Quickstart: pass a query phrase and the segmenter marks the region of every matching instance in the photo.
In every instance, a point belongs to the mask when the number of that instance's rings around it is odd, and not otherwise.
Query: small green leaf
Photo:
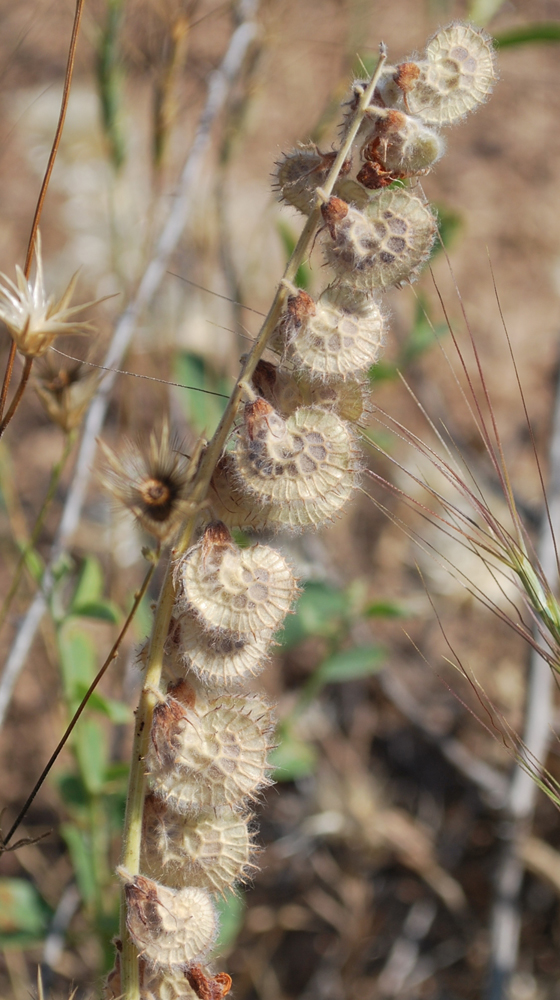
[[[468,19],[476,24],[483,26],[487,24],[495,15],[503,4],[505,0],[471,0],[468,10]]]
[[[369,618],[373,617],[390,618],[394,618],[407,617],[409,613],[406,609],[395,603],[388,601],[380,601],[369,604],[362,612],[363,617]]]
[[[72,773],[67,773],[60,776],[58,780],[58,785],[61,796],[65,804],[70,810],[75,809],[80,810],[86,808],[89,803],[89,798],[87,790],[80,776]]]
[[[52,912],[30,881],[18,878],[0,878],[0,948],[27,948],[39,943],[45,936]]]
[[[71,605],[71,613],[75,613],[74,610],[75,606],[87,605],[95,602],[99,600],[103,592],[103,574],[101,566],[98,560],[91,556],[86,556],[83,562],[74,594]]]
[[[65,696],[69,705],[70,711],[74,711],[91,683],[96,673],[97,655],[93,638],[73,620],[67,620],[58,631],[58,639],[62,674]]]
[[[61,833],[67,845],[79,890],[83,901],[87,904],[92,903],[96,896],[96,875],[93,854],[89,840],[81,829],[73,824],[65,823],[61,825]]]
[[[304,590],[297,603],[294,616],[287,617],[283,631],[278,634],[278,640],[284,649],[289,649],[310,636],[331,637],[338,634],[343,626],[345,617],[349,610],[349,600],[344,591],[322,582],[310,581],[304,585]]]
[[[335,654],[323,662],[314,675],[324,683],[339,683],[366,677],[376,673],[381,669],[386,658],[386,651],[382,646],[371,646],[355,647]]]
[[[560,41],[560,21],[547,22],[543,21],[528,24],[499,33],[494,36],[494,43],[497,48],[501,48],[510,47],[535,42],[556,42]]]
[[[205,433],[208,437],[212,435],[219,422],[227,401],[217,396],[187,389],[177,389],[180,401],[189,422],[196,431]],[[218,377],[206,360],[202,357],[186,351],[177,353],[174,362],[174,375],[177,382],[195,389],[204,389],[210,392],[221,392],[227,397],[230,391],[228,384],[224,379]]]
[[[76,753],[81,775],[88,792],[93,795],[100,794],[106,779],[106,771],[107,755],[104,734],[98,723],[88,718],[82,718],[75,731]]]
[[[107,698],[98,691],[94,691],[89,698],[88,705],[90,710],[97,711],[106,716],[116,725],[126,724],[131,721],[132,715],[130,707],[124,703],[119,701]]]
[[[228,893],[226,897],[215,896],[215,906],[218,912],[219,924],[219,935],[213,950],[213,955],[218,956],[231,947],[234,943],[243,924],[246,906],[244,895],[238,893]]]
[[[280,730],[279,734],[280,744],[269,754],[269,762],[273,770],[273,779],[278,782],[294,781],[313,773],[317,762],[317,751],[313,745],[304,741],[289,730],[284,731]]]
[[[75,600],[72,604],[71,615],[96,619],[116,624],[121,620],[121,614],[120,610],[115,603],[109,600],[99,600],[78,604]]]

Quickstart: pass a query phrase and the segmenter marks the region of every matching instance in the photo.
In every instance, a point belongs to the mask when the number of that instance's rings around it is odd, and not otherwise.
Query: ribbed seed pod
[[[403,188],[383,190],[371,198],[363,213],[331,197],[322,210],[330,237],[324,247],[326,259],[342,280],[364,291],[382,289],[416,279],[421,264],[428,258],[436,232],[436,221],[430,209]]]
[[[309,378],[322,379],[334,376],[339,378],[354,377],[358,371],[367,371],[377,359],[383,343],[384,329],[383,319],[378,303],[369,295],[359,292],[353,287],[341,285],[325,290],[317,303],[304,290],[288,298],[287,311],[281,323],[279,334],[284,338],[285,353],[297,371],[303,371]]]
[[[443,140],[436,132],[421,121],[395,109],[382,109],[372,108],[370,114],[372,121],[371,128],[362,147],[361,154],[366,163],[357,176],[357,180],[369,188],[375,189],[386,186],[396,179],[409,177],[426,173],[443,154],[445,148]]]
[[[203,627],[195,614],[180,613],[173,623],[166,649],[171,662],[170,669],[174,676],[184,675],[187,670],[192,670],[204,685],[229,687],[259,674],[264,666],[272,637],[269,632],[257,635],[228,633],[221,630],[208,630]]]
[[[241,697],[225,696],[195,709],[181,703],[170,695],[154,709],[150,748],[146,759],[155,794],[164,799],[172,809],[189,814],[225,807],[240,807],[245,800],[254,798],[260,789],[270,783],[267,773],[267,754],[272,724],[270,710],[260,701]]]
[[[180,971],[175,974],[171,972],[163,973],[147,965],[143,958],[139,957],[139,972],[140,1000],[198,1000],[198,995],[190,984],[184,971]],[[103,994],[103,1000],[124,1000],[121,982],[120,955],[117,950],[115,969],[108,975]]]
[[[246,879],[254,849],[249,829],[250,817],[228,812],[218,815],[212,813],[191,819],[168,810],[164,802],[152,794],[146,798],[143,824],[143,870],[150,876],[172,887],[196,886],[223,894],[237,883]]]
[[[192,548],[176,567],[176,580],[178,588],[177,606],[196,615],[206,629],[222,629],[230,634],[249,635],[269,634],[278,627],[290,609],[297,592],[296,581],[288,564],[278,551],[268,546],[256,545],[248,549],[240,549],[233,541],[225,525],[218,521],[208,526],[200,543]]]
[[[327,381],[309,380],[302,372],[288,371],[284,366],[278,367],[261,359],[251,380],[257,393],[269,402],[285,418],[293,414],[299,406],[319,406],[333,411],[344,420],[357,424],[366,423],[371,411],[369,396],[369,385],[365,382],[350,378],[331,378]]]
[[[235,460],[231,454],[224,454],[218,462],[211,481],[208,499],[214,516],[231,528],[247,528],[257,531],[278,527],[278,523],[273,520],[271,504],[255,504],[253,496],[245,491],[237,476]]]
[[[124,882],[127,912],[127,929],[138,950],[149,964],[163,971],[184,966],[203,959],[211,949],[217,933],[217,917],[211,898],[205,890],[194,887],[173,890],[141,875],[131,876],[121,867],[117,872]]]
[[[279,193],[280,199],[296,208],[305,215],[309,215],[313,208],[316,200],[316,189],[324,183],[336,157],[336,152],[322,153],[314,143],[300,144],[298,148],[283,156],[277,163],[274,175],[274,187]],[[351,169],[351,160],[347,160],[341,170],[342,177]]]
[[[237,475],[241,484],[261,503],[270,505],[267,516],[277,523],[298,527],[319,523],[330,518],[339,511],[351,494],[357,479],[357,461],[355,444],[348,426],[333,413],[313,407],[299,409],[285,421],[265,400],[260,397],[245,406],[245,432],[239,435],[234,454]]]

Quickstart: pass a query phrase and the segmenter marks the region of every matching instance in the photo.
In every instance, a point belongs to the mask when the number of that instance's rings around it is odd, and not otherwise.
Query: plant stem
[[[0,608],[0,630],[5,621],[13,599],[19,586],[23,572],[26,566],[28,557],[35,547],[39,537],[47,513],[55,494],[61,477],[76,437],[75,432],[70,432],[65,437],[64,449],[60,458],[53,468],[47,492],[29,539],[23,545],[10,588]]]
[[[123,841],[122,865],[131,876],[139,874],[143,809],[146,786],[145,757],[148,750],[152,717],[160,684],[164,649],[175,598],[172,567],[173,561],[185,552],[191,541],[197,518],[195,513],[185,524],[181,538],[171,556],[155,614],[150,643],[145,680],[139,703],[133,746]],[[190,497],[195,505],[203,504],[215,467],[222,453],[238,410],[246,382],[250,380],[282,313],[289,292],[286,284],[293,281],[302,262],[310,251],[320,218],[320,200],[317,196],[317,204],[311,213],[298,240],[258,336],[245,361],[219,424],[203,456]],[[347,158],[374,91],[386,59],[385,49],[381,47],[380,56],[376,69],[368,85],[360,95],[357,108],[322,190],[324,195],[330,196],[342,166]],[[140,1000],[138,953],[128,934],[126,923],[126,906],[123,889],[121,905],[121,989],[126,1000]]]

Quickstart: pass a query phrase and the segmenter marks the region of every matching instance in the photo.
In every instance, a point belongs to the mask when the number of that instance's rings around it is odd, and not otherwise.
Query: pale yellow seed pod
[[[268,546],[258,545],[243,550],[234,544],[225,525],[214,522],[206,530],[200,543],[192,548],[177,565],[175,577],[178,589],[177,606],[196,615],[206,629],[223,629],[230,634],[249,635],[269,634],[279,626],[290,609],[297,592],[296,582],[290,566],[278,551]]]
[[[252,382],[258,394],[277,409],[284,418],[291,416],[299,406],[317,406],[332,410],[344,420],[366,426],[372,411],[368,383],[351,378],[330,378],[326,381],[309,380],[302,372],[289,371],[285,366],[279,367],[261,360],[257,366]]]
[[[322,210],[329,234],[324,247],[325,257],[342,281],[364,291],[379,290],[416,279],[421,264],[428,258],[436,233],[436,221],[430,209],[403,187],[385,190],[373,195],[363,213],[331,197]]]
[[[267,756],[272,726],[270,709],[260,700],[228,696],[208,702],[206,706],[189,707],[170,695],[154,709],[149,752],[146,759],[154,793],[165,800],[172,809],[189,814],[227,807],[238,808],[248,799],[253,799],[261,788],[270,783],[267,773]]]
[[[336,152],[322,153],[314,143],[299,145],[297,149],[283,155],[276,165],[274,176],[274,187],[279,193],[280,199],[296,208],[304,215],[309,215],[316,202],[316,189],[324,183],[336,157]],[[352,160],[347,160],[340,171],[343,177],[350,169]]]
[[[417,63],[420,71],[416,80],[405,96],[410,114],[417,115],[428,124],[449,125],[459,121],[469,112],[486,100],[492,91],[496,78],[495,57],[491,39],[483,30],[466,23],[456,23],[438,31],[428,43],[425,52],[425,59]]]
[[[252,495],[247,492],[239,481],[233,456],[225,453],[218,462],[211,481],[208,498],[213,516],[221,521],[230,528],[246,528],[256,531],[263,531],[269,527],[273,529],[279,526],[271,521],[271,506],[266,504],[256,504]]]
[[[122,867],[116,871],[124,882],[127,913],[127,929],[138,950],[149,964],[161,970],[166,970],[181,967],[204,959],[214,943],[217,931],[217,917],[210,895],[203,889],[192,887],[176,890],[170,889],[141,875],[132,876]]]
[[[381,311],[375,299],[346,284],[326,289],[316,303],[306,292],[301,291],[289,297],[286,315],[281,323],[281,334],[284,339],[285,353],[295,370],[312,379],[318,379],[355,377],[357,372],[367,371],[378,358],[384,340],[384,325]]]
[[[242,682],[260,673],[266,663],[271,637],[269,632],[257,635],[231,633],[220,630],[206,630],[196,615],[188,613],[179,613],[173,624],[166,648],[170,661],[168,671],[174,676],[184,676],[187,671],[192,670],[205,686],[221,686],[225,688]]]
[[[443,140],[439,134],[420,120],[395,109],[370,108],[368,114],[372,122],[361,151],[362,157],[366,162],[374,163],[379,169],[376,183],[369,186],[376,187],[385,186],[393,180],[426,173],[443,155],[445,148]],[[367,185],[362,169],[358,175],[358,180]],[[384,181],[383,176],[384,172],[389,175]]]
[[[247,878],[247,873],[252,866],[250,859],[254,851],[249,825],[252,818],[228,811],[218,815],[211,813],[193,819],[169,810],[163,801],[150,794],[146,799],[144,814],[142,869],[147,875],[172,887],[196,886],[222,894]]]
[[[247,404],[245,410],[245,432],[239,435],[234,455],[239,483],[261,503],[270,505],[267,515],[269,521],[297,528],[326,521],[339,511],[349,497],[356,484],[358,471],[356,447],[348,426],[333,413],[320,408],[302,407],[285,421],[260,397],[253,403]]]

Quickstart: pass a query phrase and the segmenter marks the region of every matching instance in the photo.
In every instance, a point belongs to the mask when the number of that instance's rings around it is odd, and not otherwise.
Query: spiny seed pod
[[[296,208],[305,215],[309,215],[316,201],[316,189],[324,183],[336,157],[336,152],[322,153],[314,143],[300,144],[297,149],[283,155],[276,165],[274,188],[279,192],[280,199]],[[343,165],[341,172],[342,176],[348,173],[351,167],[351,161],[349,158]]]
[[[491,39],[483,30],[466,23],[456,23],[438,31],[427,44],[424,59],[413,62],[406,62],[397,67],[393,75],[393,84],[400,90],[405,107],[411,114],[419,117],[428,124],[449,125],[458,121],[479,104],[485,101],[491,92],[496,79],[495,60]]]
[[[230,634],[241,634],[257,635],[275,630],[289,611],[297,591],[295,579],[289,565],[276,550],[268,546],[256,545],[248,549],[241,549],[235,545],[227,528],[219,521],[208,526],[200,543],[192,548],[176,567],[176,582],[179,589],[178,606],[197,615],[204,628],[225,630]]]
[[[139,447],[129,443],[120,457],[103,442],[99,442],[107,460],[108,466],[102,478],[105,486],[134,516],[146,531],[163,541],[170,538],[189,511],[188,490],[198,459],[198,453],[188,461],[179,454],[171,439],[168,424],[164,423],[160,437],[152,432],[146,447]]]
[[[354,288],[343,286],[328,288],[316,303],[306,292],[300,291],[288,298],[286,315],[281,322],[280,331],[284,340],[285,352],[297,371],[303,371],[309,378],[322,379],[334,376],[342,378],[353,377],[360,371],[367,371],[377,359],[383,343],[384,328],[383,319],[378,303],[369,295],[360,293]]]
[[[228,696],[209,702],[206,707],[190,708],[169,695],[154,710],[149,752],[147,762],[155,794],[164,799],[172,809],[189,814],[226,807],[240,807],[244,801],[255,797],[259,789],[270,783],[267,773],[267,754],[272,723],[269,709],[259,700]]]
[[[169,810],[163,802],[154,795],[148,795],[145,803],[143,825],[143,870],[150,876],[172,887],[196,886],[223,894],[237,883],[245,881],[251,865],[250,858],[255,853],[249,828],[251,817],[229,812],[218,815],[213,813],[197,816],[194,820]]]
[[[421,264],[428,258],[436,234],[436,221],[429,208],[403,188],[387,189],[372,197],[365,210],[361,212],[332,197],[321,208],[330,237],[324,248],[327,261],[343,281],[365,291],[385,288],[416,279]]]
[[[217,933],[217,917],[211,898],[205,890],[195,887],[173,890],[141,875],[131,876],[124,868],[118,868],[117,873],[124,882],[127,914],[127,929],[138,950],[149,964],[161,970],[179,968],[204,958],[212,947]]]
[[[384,109],[370,108],[368,114],[372,121],[371,128],[362,147],[361,154],[366,163],[357,176],[357,180],[368,188],[375,189],[387,186],[396,179],[409,177],[426,173],[443,154],[444,146],[442,138],[434,131],[419,120],[394,109]]]
[[[327,381],[310,380],[301,372],[290,372],[284,367],[278,367],[268,362],[261,360],[257,366],[251,382],[258,393],[286,418],[293,414],[299,406],[317,406],[332,410],[344,420],[354,423],[365,423],[371,412],[371,406],[369,398],[369,387],[366,383],[350,378],[331,378]]]
[[[270,523],[289,525],[295,528],[320,523],[333,517],[342,507],[351,494],[357,479],[356,447],[348,426],[334,414],[316,407],[300,408],[286,421],[261,397],[245,406],[245,432],[239,435],[234,455],[239,482],[262,504],[270,505],[266,513]]]
[[[260,673],[266,662],[271,639],[268,632],[258,636],[205,629],[195,614],[179,613],[172,622],[165,650],[171,661],[171,671],[175,676],[191,669],[205,686],[230,687]]]

